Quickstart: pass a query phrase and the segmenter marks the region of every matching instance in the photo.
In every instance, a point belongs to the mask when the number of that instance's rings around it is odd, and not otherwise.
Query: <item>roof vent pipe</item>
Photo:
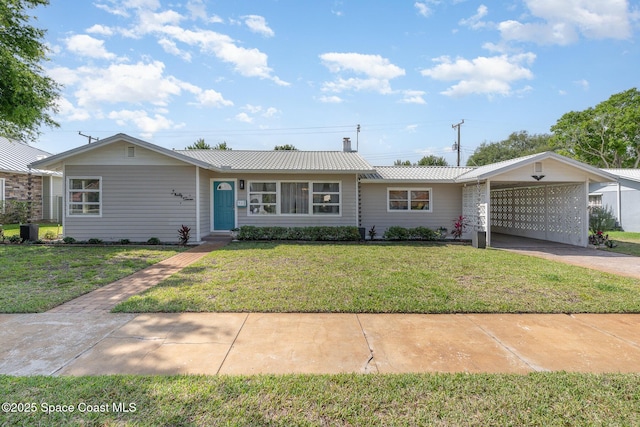
[[[352,152],[351,145],[351,141],[349,137],[344,137],[343,140],[343,151],[346,152]]]

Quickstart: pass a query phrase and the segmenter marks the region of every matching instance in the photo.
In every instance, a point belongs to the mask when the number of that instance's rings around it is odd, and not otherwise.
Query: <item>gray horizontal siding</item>
[[[408,228],[422,226],[433,229],[444,227],[451,231],[454,220],[462,213],[462,188],[455,184],[385,184],[361,183],[361,226],[368,230],[374,225],[377,232],[377,237],[381,237],[386,229],[392,226],[399,226]],[[387,191],[388,187],[399,188],[432,188],[431,196],[432,212],[419,211],[393,212],[387,212]]]
[[[195,229],[196,224],[195,217],[195,166],[66,166],[65,176],[102,176],[102,217],[89,217],[65,216],[65,235],[80,240],[86,240],[90,238],[99,238],[106,241],[115,241],[126,238],[132,241],[145,241],[152,237],[156,237],[163,241],[177,242],[177,230],[183,224]],[[194,200],[185,200],[172,194],[173,190],[186,196],[191,195]]]

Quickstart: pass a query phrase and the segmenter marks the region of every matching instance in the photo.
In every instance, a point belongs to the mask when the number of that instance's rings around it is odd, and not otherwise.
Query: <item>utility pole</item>
[[[360,124],[357,124],[357,127],[356,132],[357,130],[356,139],[356,150],[358,153],[359,147],[359,138],[360,128]]]
[[[81,136],[88,138],[88,143],[91,144],[92,142],[92,140],[98,141],[100,139],[97,137],[93,137],[89,135],[84,135],[86,134],[81,133],[81,131],[78,131],[78,134]]]
[[[464,119],[462,119],[460,123],[452,125],[453,129],[457,128],[457,142],[458,143],[454,144],[454,147],[457,151],[457,165],[459,168],[460,164],[461,146],[460,143],[460,129],[462,124],[464,124]]]

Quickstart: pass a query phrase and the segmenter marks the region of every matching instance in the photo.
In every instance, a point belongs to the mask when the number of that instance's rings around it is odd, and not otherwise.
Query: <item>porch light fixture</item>
[[[241,179],[240,181],[239,179],[239,188],[243,190],[245,189],[245,180]]]
[[[537,181],[539,181],[546,176],[544,175],[532,175],[532,179],[533,178]]]

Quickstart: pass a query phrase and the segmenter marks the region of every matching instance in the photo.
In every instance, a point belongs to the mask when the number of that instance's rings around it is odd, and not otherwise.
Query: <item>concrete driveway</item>
[[[633,256],[606,251],[587,247],[587,248],[541,240],[520,237],[495,233],[491,234],[491,247],[494,248],[552,260],[569,264],[636,278],[640,279],[640,258]]]

